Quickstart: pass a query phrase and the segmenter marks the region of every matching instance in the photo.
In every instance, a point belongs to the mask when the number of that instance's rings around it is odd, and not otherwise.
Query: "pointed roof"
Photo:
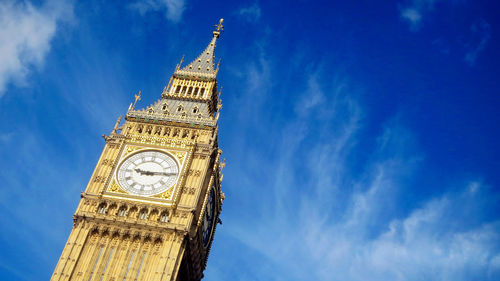
[[[177,68],[173,75],[186,76],[196,77],[203,78],[211,78],[215,80],[218,69],[214,69],[214,54],[216,45],[216,41],[219,37],[220,33],[223,29],[222,23],[223,19],[222,18],[217,26],[216,24],[217,29],[213,33],[213,37],[209,44],[203,52],[193,61],[186,66],[181,69]]]

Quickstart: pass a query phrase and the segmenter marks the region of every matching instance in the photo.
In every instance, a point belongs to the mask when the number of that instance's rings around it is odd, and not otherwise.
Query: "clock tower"
[[[221,151],[218,145],[218,121],[221,105],[217,83],[218,64],[214,66],[214,50],[223,27],[221,19],[209,44],[200,56],[184,67],[177,66],[168,84],[163,90],[159,100],[143,109],[136,109],[136,104],[140,97],[140,92],[128,109],[123,124],[120,117],[109,136],[104,136],[106,142],[104,149],[73,217],[73,227],[53,274],[51,280],[112,280],[116,281],[139,280],[170,280],[175,281],[200,280],[203,275],[224,197],[221,191],[222,171],[224,164],[220,160]]]

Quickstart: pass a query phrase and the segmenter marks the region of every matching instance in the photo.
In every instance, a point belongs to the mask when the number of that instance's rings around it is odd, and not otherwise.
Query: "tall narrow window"
[[[193,93],[193,96],[196,97],[198,93],[199,89],[200,88],[196,87]]]
[[[193,87],[189,87],[187,95],[190,96],[192,93]]]
[[[126,214],[126,209],[125,207],[121,207],[118,213],[118,214],[120,217],[124,217]]]
[[[101,276],[100,281],[102,281],[104,277],[105,273],[109,263],[114,251],[114,249],[113,247],[110,251],[110,253],[104,268],[102,273]]]
[[[147,210],[143,209],[142,211],[141,209],[140,215],[140,219],[147,219],[148,215]]]
[[[146,253],[144,252],[139,266],[138,270],[134,279],[134,281],[137,281],[140,274],[141,269],[146,255]]]
[[[204,96],[205,88],[201,88],[200,91],[200,97],[203,97]]]
[[[106,212],[106,204],[104,203],[100,205],[99,204],[98,213],[101,214],[105,214]]]
[[[181,86],[177,86],[175,92],[177,94],[180,92]]]
[[[163,212],[160,216],[160,222],[168,222],[168,216],[166,212]]]
[[[98,265],[102,252],[104,248],[104,246],[101,246],[97,257],[91,272],[88,280],[90,281],[91,280],[97,265]]]
[[[129,262],[124,276],[123,281],[126,281],[126,278],[132,264],[135,253],[136,252],[132,251],[131,257]]]

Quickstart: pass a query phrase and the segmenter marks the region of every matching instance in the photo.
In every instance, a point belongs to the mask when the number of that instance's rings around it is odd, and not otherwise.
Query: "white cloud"
[[[465,56],[465,61],[471,65],[474,64],[479,53],[483,50],[490,39],[491,35],[491,27],[486,21],[482,20],[480,22],[471,26],[471,31],[473,37],[471,41],[466,47],[468,50]]]
[[[244,19],[250,22],[256,22],[260,20],[261,14],[261,10],[259,5],[257,1],[250,6],[239,9],[236,13]]]
[[[415,27],[419,25],[422,18],[421,12],[418,10],[414,8],[406,8],[402,10],[401,11],[401,17],[406,20],[410,23],[412,27]]]
[[[243,144],[247,156],[244,171],[254,171],[260,178],[238,177],[238,192],[247,201],[257,201],[251,215],[241,214],[235,218],[225,214],[224,220],[231,226],[224,230],[248,248],[249,253],[259,252],[262,259],[268,261],[272,270],[256,268],[250,272],[267,280],[492,280],[500,275],[500,221],[482,221],[476,217],[487,206],[483,199],[489,196],[487,189],[480,180],[464,181],[456,187],[457,193],[447,193],[407,206],[408,193],[414,192],[408,184],[416,171],[423,163],[423,157],[411,132],[404,128],[397,118],[386,123],[366,161],[354,171],[351,166],[363,126],[363,112],[353,97],[354,93],[345,79],[334,78],[326,84],[319,70],[308,77],[308,87],[296,101],[294,113],[285,125],[268,136],[276,150],[272,155],[261,156],[258,148]],[[251,109],[255,117],[259,116],[266,106]],[[266,180],[266,172],[272,174],[271,180]],[[259,157],[268,157],[264,162]],[[251,95],[246,102],[251,103]],[[243,198],[232,198],[237,201]]]
[[[45,57],[50,50],[51,46],[50,44],[56,32],[58,24],[62,21],[71,19],[73,14],[73,9],[72,4],[64,1],[48,1],[39,8],[29,2],[4,1],[0,3],[0,96],[4,95],[7,85],[11,82],[20,85],[26,84],[25,78],[30,72],[32,67],[40,67],[43,63]]]
[[[313,172],[310,176],[317,179],[315,183],[303,185],[308,191],[298,195],[290,186],[299,181],[291,162],[298,157],[300,144],[283,143],[286,153],[281,160],[276,174],[278,178],[289,178],[284,182],[279,180],[271,189],[284,191],[274,193],[276,205],[273,212],[256,212],[264,214],[249,227],[247,222],[243,229],[252,229],[251,234],[243,230],[234,232],[234,237],[281,266],[290,274],[292,280],[347,280],[471,280],[474,276],[488,280],[486,272],[492,272],[496,277],[500,272],[498,261],[500,254],[494,246],[500,243],[500,222],[485,223],[467,228],[466,210],[477,202],[474,193],[467,190],[478,190],[478,182],[463,185],[464,194],[458,195],[449,194],[430,200],[401,218],[397,218],[398,190],[405,188],[397,182],[402,171],[413,165],[413,161],[381,159],[373,163],[360,178],[367,178],[355,184],[357,190],[350,195],[348,185],[342,184],[351,181],[344,178],[346,173],[344,152],[347,143],[354,141],[356,122],[351,123],[350,128],[338,136],[346,141],[319,147],[313,147],[310,155],[318,165],[310,168]],[[299,204],[291,204],[289,192],[301,197]],[[293,139],[297,137],[287,133],[282,139]],[[279,278],[267,275],[267,279]],[[337,155],[332,151],[341,151]],[[342,208],[331,208],[336,205]]]
[[[138,11],[142,15],[143,15],[150,11],[165,11],[166,18],[173,22],[179,22],[185,9],[185,0],[147,0],[143,1],[138,1],[132,4],[130,7]]]
[[[308,87],[307,94],[303,96],[301,102],[297,103],[295,109],[297,113],[302,114],[306,114],[315,107],[324,101],[324,95],[318,83],[316,75],[310,75],[308,82]]]
[[[421,27],[422,21],[424,16],[433,10],[435,3],[439,0],[410,0],[412,1],[407,1],[405,5],[400,6],[400,14],[401,18],[407,21],[410,25],[411,30],[416,31]]]

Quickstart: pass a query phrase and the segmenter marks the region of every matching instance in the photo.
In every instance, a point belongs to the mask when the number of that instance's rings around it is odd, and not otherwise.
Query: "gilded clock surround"
[[[118,169],[120,162],[133,154],[143,151],[155,150],[164,152],[172,156],[178,163],[180,172],[175,184],[160,194],[148,196],[154,198],[160,198],[167,201],[159,201],[161,204],[170,205],[175,201],[175,197],[172,195],[178,195],[177,191],[178,187],[183,185],[185,182],[186,172],[184,168],[185,164],[191,160],[192,151],[188,149],[172,148],[165,149],[161,147],[151,146],[146,146],[134,144],[126,144],[120,156],[120,160],[112,172],[112,176],[104,194],[105,197],[129,198],[132,200],[143,200],[143,196],[131,194],[126,191],[117,183],[116,174],[116,169]]]
[[[222,19],[218,25],[209,44],[199,57],[184,67],[178,65],[168,84],[161,93],[161,99],[143,109],[136,109],[137,102],[141,99],[141,93],[135,94],[135,100],[128,109],[124,122],[119,118],[110,134],[103,136],[106,142],[104,149],[73,217],[73,228],[50,280],[121,280],[169,280],[176,281],[201,280],[203,274],[224,198],[221,188],[223,163],[220,158],[222,152],[218,145],[218,126],[219,110],[222,106],[216,80],[218,68],[214,63],[214,53],[216,42],[222,31]],[[148,196],[130,193],[121,187],[116,178],[117,170],[124,159],[144,151],[159,151],[172,157],[178,166],[178,173],[174,184],[158,194]],[[208,200],[212,187],[214,191],[214,210],[208,243],[203,243],[202,226]]]

